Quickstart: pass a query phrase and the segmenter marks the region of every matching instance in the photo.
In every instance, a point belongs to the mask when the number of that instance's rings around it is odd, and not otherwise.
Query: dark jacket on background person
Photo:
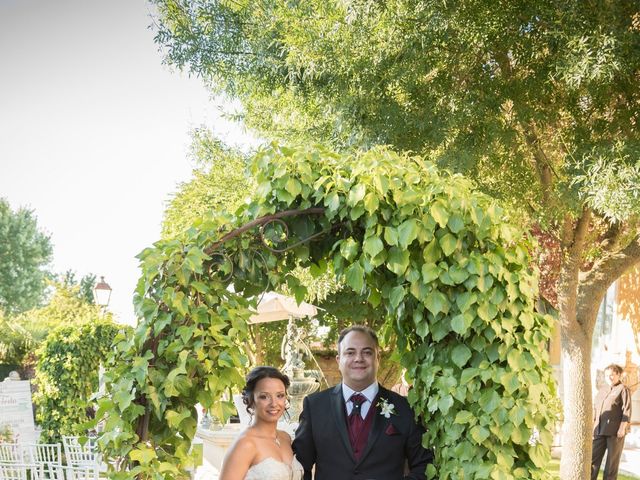
[[[630,423],[631,411],[631,395],[628,388],[621,382],[613,386],[605,385],[598,392],[594,401],[594,425],[593,436],[616,436],[621,423],[624,422]]]

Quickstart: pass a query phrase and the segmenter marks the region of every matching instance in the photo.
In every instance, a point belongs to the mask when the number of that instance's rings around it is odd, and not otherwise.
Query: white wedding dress
[[[302,466],[294,456],[291,465],[277,460],[271,457],[268,457],[260,462],[250,467],[245,477],[245,480],[302,480],[304,471]]]

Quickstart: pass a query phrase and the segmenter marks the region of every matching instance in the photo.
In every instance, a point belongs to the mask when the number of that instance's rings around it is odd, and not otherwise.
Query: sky
[[[34,210],[40,229],[50,235],[54,246],[52,270],[59,273],[71,269],[80,277],[88,273],[103,276],[113,290],[108,309],[123,323],[135,323],[132,299],[139,272],[135,255],[159,239],[163,210],[179,183],[189,179],[194,165],[188,155],[191,129],[205,124],[230,144],[240,145],[252,142],[241,127],[221,118],[221,109],[229,106],[218,100],[212,99],[200,80],[172,70],[162,63],[162,56],[153,40],[154,32],[150,30],[152,7],[142,0],[0,0],[0,197],[7,199],[14,210],[22,206]]]

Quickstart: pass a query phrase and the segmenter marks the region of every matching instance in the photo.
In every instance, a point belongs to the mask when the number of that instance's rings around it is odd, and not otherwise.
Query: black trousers
[[[596,480],[599,472],[600,466],[606,450],[608,459],[606,459],[603,480],[613,480],[617,479],[620,460],[624,445],[624,437],[620,438],[616,436],[595,436],[593,439],[591,468],[591,480]]]

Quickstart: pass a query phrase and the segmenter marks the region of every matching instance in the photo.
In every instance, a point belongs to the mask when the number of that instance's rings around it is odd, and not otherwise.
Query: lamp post
[[[112,290],[112,289],[105,281],[102,275],[99,282],[95,286],[93,291],[95,303],[100,306],[103,313],[103,315],[109,302]]]

